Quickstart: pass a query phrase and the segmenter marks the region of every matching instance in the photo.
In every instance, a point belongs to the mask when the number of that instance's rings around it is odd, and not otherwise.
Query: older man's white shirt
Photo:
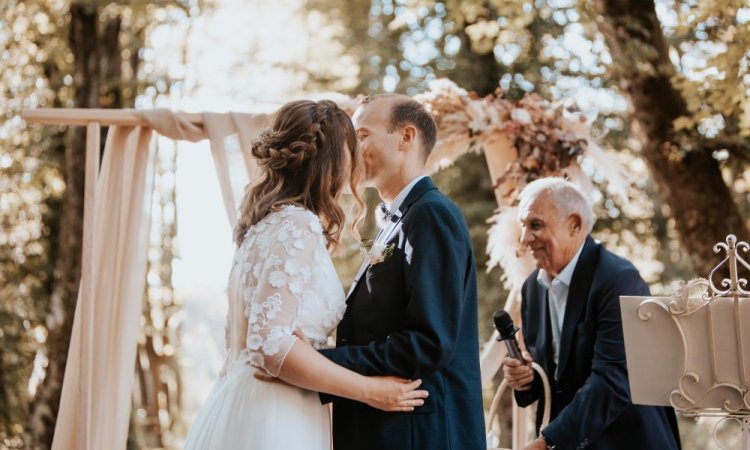
[[[550,312],[551,326],[553,341],[553,354],[554,362],[556,367],[554,376],[556,380],[558,376],[558,368],[561,334],[567,302],[571,280],[577,263],[583,248],[583,243],[575,255],[558,275],[553,280],[546,270],[542,269],[538,272],[537,281],[548,294],[547,298]]]

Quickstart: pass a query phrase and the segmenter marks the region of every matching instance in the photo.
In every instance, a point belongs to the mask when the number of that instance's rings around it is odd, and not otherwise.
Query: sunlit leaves
[[[64,188],[54,150],[60,143],[56,129],[27,128],[19,116],[21,109],[65,104],[71,93],[61,78],[50,75],[65,70],[70,61],[62,43],[60,27],[64,24],[62,2],[46,1],[10,2],[0,6],[0,102],[3,114],[0,124],[0,327],[3,331],[0,337],[0,403],[4,412],[0,421],[0,439],[8,438],[8,447],[22,431],[29,394],[29,380],[39,342],[36,331],[43,325],[49,303],[44,293],[51,276],[50,245],[50,231],[45,225],[50,203],[58,201]]]
[[[10,0],[0,2],[0,107],[3,115],[0,119],[0,331],[0,447],[17,446],[16,439],[23,431],[30,393],[44,377],[44,356],[38,352],[46,339],[45,326],[50,315],[50,294],[59,220],[60,204],[65,188],[62,174],[64,166],[63,156],[68,142],[63,128],[30,126],[21,121],[21,110],[40,107],[74,107],[75,80],[73,74],[74,57],[69,47],[68,33],[70,0]],[[193,1],[102,1],[86,0],[77,3],[101,8],[101,26],[111,19],[120,16],[124,31],[121,39],[123,67],[139,61],[139,52],[145,45],[149,27],[157,23],[152,16],[163,14],[165,20],[174,20],[173,10],[179,10],[182,18],[195,7]],[[109,98],[113,88],[122,88],[123,96],[132,99],[144,90],[144,85],[166,79],[164,72],[154,70],[144,76],[136,63],[135,69],[126,74],[124,85],[117,85],[118,80],[105,80],[100,100]],[[39,356],[37,369],[32,376],[35,354]]]
[[[695,130],[702,136],[711,138],[716,137],[731,138],[732,134],[749,135],[748,112],[750,108],[750,73],[748,69],[750,54],[750,8],[745,1],[725,0],[715,0],[705,1],[690,0],[686,1],[664,1],[658,11],[669,40],[671,58],[679,71],[673,80],[686,100],[690,115],[678,119],[675,123],[676,129]],[[712,117],[711,123],[706,124],[706,119]]]

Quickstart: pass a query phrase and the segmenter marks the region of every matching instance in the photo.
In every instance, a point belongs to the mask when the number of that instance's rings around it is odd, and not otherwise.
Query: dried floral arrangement
[[[586,152],[590,138],[584,117],[574,115],[560,104],[553,104],[532,93],[517,102],[501,98],[499,92],[482,98],[459,87],[451,81],[443,79],[431,83],[431,90],[416,97],[434,117],[438,126],[438,142],[428,164],[433,172],[445,167],[467,151],[479,152],[501,133],[509,137],[518,155],[506,168],[504,172],[496,181],[496,187],[507,184],[509,189],[504,189],[507,205],[515,204],[517,193],[529,182],[544,176],[563,175],[563,169],[575,163],[578,157]]]

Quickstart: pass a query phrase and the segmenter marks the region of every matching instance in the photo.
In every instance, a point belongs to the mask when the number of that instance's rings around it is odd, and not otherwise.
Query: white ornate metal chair
[[[710,416],[739,421],[742,427],[742,449],[750,450],[750,329],[750,291],[746,290],[749,281],[738,275],[738,268],[750,272],[750,265],[737,253],[750,251],[750,246],[745,242],[737,242],[735,235],[729,235],[724,243],[719,243],[713,248],[717,253],[724,251],[727,255],[709,274],[707,278],[697,278],[681,284],[671,297],[620,297],[632,401],[637,404],[673,406],[677,411],[689,417]],[[720,276],[728,270],[730,278]],[[721,278],[718,284],[713,281],[717,277]]]

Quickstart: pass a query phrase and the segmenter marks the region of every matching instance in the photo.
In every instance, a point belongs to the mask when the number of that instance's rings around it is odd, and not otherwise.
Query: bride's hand
[[[422,383],[420,379],[412,381],[393,376],[376,376],[367,378],[365,396],[363,402],[374,408],[389,412],[409,412],[424,404],[424,399],[428,397],[428,391],[424,390],[416,390]]]

